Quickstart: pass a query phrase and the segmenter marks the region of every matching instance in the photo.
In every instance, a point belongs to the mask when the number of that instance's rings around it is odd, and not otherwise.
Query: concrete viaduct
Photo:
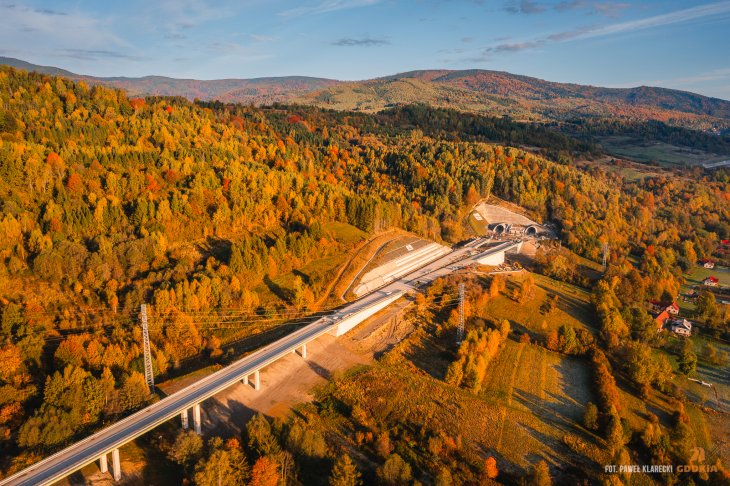
[[[251,385],[256,391],[261,389],[260,373],[263,368],[290,353],[298,353],[303,359],[307,359],[307,343],[325,334],[340,336],[417,287],[471,264],[496,265],[504,261],[505,252],[519,251],[522,241],[510,241],[484,248],[490,241],[484,238],[478,238],[444,255],[438,256],[388,284],[326,316],[252,353],[228,366],[149,406],[1,481],[0,486],[30,486],[49,485],[98,460],[101,472],[109,472],[108,458],[111,453],[111,472],[116,482],[122,478],[119,448],[170,419],[180,416],[183,428],[188,428],[191,412],[194,432],[201,434],[201,403],[238,382]]]

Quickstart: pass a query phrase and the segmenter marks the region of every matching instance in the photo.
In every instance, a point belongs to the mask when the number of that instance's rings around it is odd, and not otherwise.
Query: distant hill
[[[426,103],[434,106],[496,116],[506,115],[523,120],[561,120],[577,118],[618,118],[637,121],[658,120],[669,124],[701,129],[730,129],[730,101],[708,97],[689,92],[656,87],[610,88],[551,82],[531,77],[487,70],[425,70],[408,72],[370,80],[351,82],[300,76],[211,80],[179,79],[159,76],[102,78],[76,74],[59,68],[35,65],[17,59],[0,57],[0,63],[22,69],[63,76],[93,84],[102,84],[126,90],[130,96],[158,95],[258,104],[269,104],[275,102],[293,102],[335,109],[374,112],[393,106],[417,103]]]
[[[441,107],[494,115],[509,115],[516,118],[530,120],[550,119],[557,120],[580,117],[615,117],[634,120],[658,120],[673,124],[702,128],[730,126],[730,102],[683,91],[656,87],[608,88],[550,82],[536,78],[495,71],[475,70],[453,71],[439,70],[409,72],[366,81],[340,84],[306,94],[296,101],[337,109],[352,109],[373,112],[390,106],[422,102]]]
[[[217,100],[233,103],[252,103],[257,105],[288,101],[297,96],[338,83],[334,80],[300,76],[274,77],[246,79],[201,80],[172,78],[160,76],[148,76],[136,78],[126,77],[97,77],[73,73],[59,68],[37,65],[13,58],[0,57],[0,65],[8,65],[16,68],[45,74],[61,76],[76,80],[82,80],[91,84],[101,84],[125,90],[131,97],[152,95],[163,96],[181,96],[191,100],[197,98],[203,100]]]
[[[37,65],[22,60],[0,56],[0,65],[5,65],[24,70],[39,72],[39,73],[72,78],[80,78],[81,76],[66,70],[54,67]]]
[[[139,78],[127,78],[123,77],[107,78],[93,78],[97,82],[125,90],[132,96],[154,95],[169,96],[182,96],[191,100],[197,98],[203,100],[217,100],[229,103],[252,103],[258,105],[289,101],[294,97],[302,95],[312,91],[330,86],[338,82],[332,80],[299,76],[258,78],[250,79],[232,79],[210,80],[180,79],[158,76],[148,76]]]

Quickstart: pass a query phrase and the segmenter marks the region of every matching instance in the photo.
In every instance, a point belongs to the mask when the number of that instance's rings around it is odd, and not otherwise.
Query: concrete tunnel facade
[[[511,225],[507,223],[495,223],[492,227],[492,231],[493,231],[498,234],[501,234],[509,232]]]

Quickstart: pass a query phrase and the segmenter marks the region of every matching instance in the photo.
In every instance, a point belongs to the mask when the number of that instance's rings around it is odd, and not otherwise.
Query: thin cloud
[[[35,9],[33,10],[37,13],[54,16],[67,16],[68,14],[69,13],[54,10],[50,9]]]
[[[9,10],[16,10],[22,12],[32,12],[38,14],[52,16],[67,16],[69,13],[56,10],[46,8],[42,9],[38,8],[31,8],[19,6],[15,4],[3,4],[2,7]]]
[[[10,40],[23,46],[32,45],[44,46],[49,45],[59,48],[84,48],[91,45],[129,48],[131,44],[113,33],[110,27],[113,23],[113,19],[109,17],[101,19],[78,12],[70,13],[48,9],[34,9],[12,4],[1,4],[0,9],[0,42]],[[27,34],[32,33],[32,37]]]
[[[507,4],[504,9],[508,12],[516,14],[535,14],[544,12],[547,8],[543,5],[538,3],[533,0],[521,0],[517,1],[512,1]]]
[[[332,42],[332,45],[342,47],[376,47],[380,46],[389,45],[390,43],[389,41],[384,39],[362,38],[357,39],[355,38],[343,38]]]
[[[327,13],[340,10],[364,7],[374,5],[380,2],[380,0],[324,0],[319,3],[307,5],[279,12],[279,16],[288,18]]]
[[[246,62],[251,61],[257,61],[271,58],[271,55],[260,51],[254,48],[234,42],[212,42],[207,45],[207,49],[220,58],[226,58],[224,57],[234,58],[238,60]]]
[[[629,21],[618,23],[595,29],[590,32],[585,33],[582,37],[587,38],[611,35],[630,32],[676,24],[704,18],[712,16],[726,15],[730,13],[730,1],[725,1],[676,11],[643,19]]]
[[[569,1],[562,1],[555,5],[554,9],[560,12],[574,10],[584,8],[590,3],[586,0],[571,0]]]
[[[139,16],[141,22],[146,23],[148,28],[153,31],[161,30],[165,38],[175,40],[187,39],[190,31],[201,25],[233,16],[239,7],[229,2],[214,2],[210,0],[162,0],[155,2],[148,2]]]
[[[437,53],[442,54],[447,54],[454,55],[463,54],[469,51],[466,50],[468,49],[460,48],[451,48],[447,49],[441,49],[437,51]]]
[[[628,3],[624,2],[609,1],[601,2],[589,0],[564,0],[554,6],[554,10],[560,12],[588,9],[590,12],[599,14],[608,17],[614,18],[618,17],[621,11],[632,6]]]
[[[500,44],[492,48],[488,48],[489,52],[518,52],[523,50],[534,49],[542,46],[546,42],[543,40],[539,40],[535,41],[531,41],[515,43],[510,43]]]
[[[697,83],[730,79],[730,67],[726,68],[722,68],[716,69],[693,76],[678,78],[671,80],[671,82],[679,85],[689,85]]]
[[[667,26],[711,17],[715,19],[719,16],[724,16],[730,14],[730,1],[716,3],[685,9],[641,19],[611,24],[606,26],[600,26],[582,27],[572,30],[554,33],[537,39],[508,43],[502,43],[492,46],[482,49],[482,56],[489,53],[495,53],[516,52],[538,48],[550,43],[625,34],[637,31]]]
[[[66,57],[82,60],[89,60],[94,61],[100,58],[133,60],[136,61],[143,59],[141,57],[127,54],[115,51],[86,49],[66,48],[68,49],[60,49],[55,51],[56,55]]]
[[[251,33],[250,38],[256,42],[262,42],[260,43],[268,42],[272,42],[278,39],[276,38],[278,37],[263,35],[252,34]]]
[[[620,16],[621,11],[630,7],[632,5],[628,3],[618,2],[606,2],[604,3],[596,3],[592,5],[592,8],[595,12],[610,18],[616,18]]]
[[[560,42],[569,40],[577,38],[587,33],[591,32],[592,27],[583,27],[573,30],[560,32],[548,35],[543,40],[547,41]]]

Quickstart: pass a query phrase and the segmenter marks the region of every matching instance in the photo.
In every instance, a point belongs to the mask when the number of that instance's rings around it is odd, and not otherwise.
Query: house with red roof
[[[654,317],[654,321],[657,327],[657,332],[658,332],[662,331],[664,327],[666,322],[670,319],[671,315],[665,310],[655,316]]]
[[[652,312],[656,314],[665,311],[672,315],[678,315],[680,311],[679,306],[675,300],[673,303],[667,306],[663,306],[661,302],[657,301],[650,301],[650,308]]]
[[[713,276],[710,276],[703,280],[703,285],[708,286],[714,287],[718,285],[719,281],[719,279]]]

